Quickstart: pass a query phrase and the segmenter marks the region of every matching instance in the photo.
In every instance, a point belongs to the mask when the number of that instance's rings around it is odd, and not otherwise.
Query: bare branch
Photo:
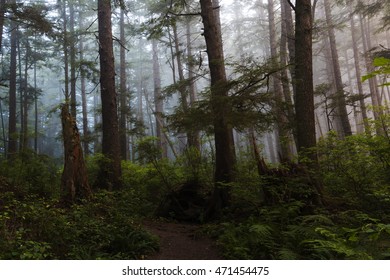
[[[286,0],[294,11],[295,13],[296,9],[294,5],[291,1],[292,0]]]

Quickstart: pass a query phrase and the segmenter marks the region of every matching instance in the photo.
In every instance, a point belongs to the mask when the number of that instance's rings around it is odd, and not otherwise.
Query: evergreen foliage
[[[293,20],[285,19],[292,9],[268,22],[271,13],[256,1],[234,1],[231,12],[212,5],[219,1],[152,0],[134,1],[115,0],[110,5],[109,1],[60,1],[56,4],[34,4],[32,0],[22,4],[8,4],[0,8],[1,41],[0,106],[0,259],[145,259],[159,249],[159,241],[144,228],[145,220],[155,218],[194,223],[215,240],[225,259],[390,259],[390,136],[389,93],[390,55],[389,46],[371,47],[371,38],[375,25],[377,41],[385,40],[390,22],[389,1],[336,0],[345,6],[331,6],[327,27],[309,0],[296,1],[295,11],[298,35],[293,39]],[[89,182],[95,187],[89,199],[81,197],[66,205],[60,201],[60,184],[63,167],[59,122],[55,112],[64,96],[73,95],[75,100],[79,89],[82,96],[84,151]],[[117,132],[116,94],[119,72],[127,74],[128,81],[121,86],[121,133],[126,136],[125,146],[114,139]],[[344,98],[345,119],[358,132],[339,134],[332,130],[340,131],[338,102]],[[350,71],[350,44],[339,38],[350,23],[353,33],[355,71]],[[96,2],[106,5],[99,11],[106,11],[106,28],[111,20],[113,29],[98,32]],[[340,78],[336,91],[333,65],[340,64],[341,71],[348,74],[349,94],[344,94],[346,75]],[[125,8],[126,19],[121,20],[121,39],[117,40],[117,11]],[[103,51],[112,48],[109,57],[110,65],[100,71],[98,48],[102,66],[106,61]],[[271,53],[267,42],[272,32],[281,39],[280,45],[275,42]],[[73,102],[74,126],[81,121],[77,102]],[[120,49],[128,54],[117,67],[114,63]],[[327,53],[332,40],[340,56]],[[328,28],[334,29],[333,40],[323,39]],[[123,145],[126,156],[120,162],[119,147]],[[100,84],[103,99],[100,103],[96,95]],[[356,95],[355,78],[363,83]],[[364,62],[367,72],[363,77],[359,71]],[[112,115],[104,125],[100,115]],[[99,81],[108,77],[109,88]],[[98,43],[97,34],[108,36]],[[289,26],[289,32],[283,33],[283,23]],[[267,22],[276,27],[274,31],[264,31],[270,27]],[[277,94],[279,85],[283,87],[283,96]],[[312,75],[317,86],[313,94]],[[283,149],[290,153],[288,158],[283,156]],[[159,43],[152,47],[150,38]],[[73,73],[67,78],[69,65]],[[321,72],[326,67],[327,77]],[[12,150],[6,147],[12,141]]]
[[[389,141],[383,136],[356,135],[340,140],[335,133],[331,133],[318,144],[319,166],[318,176],[323,180],[324,207],[311,205],[307,177],[296,171],[290,172],[294,166],[269,167],[271,171],[265,175],[259,175],[249,155],[239,156],[236,182],[232,183],[232,206],[224,210],[222,220],[202,226],[204,232],[217,240],[225,258],[232,259],[385,259],[389,257],[390,224],[389,169]],[[202,189],[205,199],[212,188],[212,171],[210,163],[192,153],[174,162],[158,159],[157,155],[153,158],[144,158],[144,164],[122,162],[123,190],[111,192],[96,189],[92,201],[84,201],[69,208],[58,207],[59,168],[46,157],[28,153],[11,162],[2,161],[1,187],[0,242],[1,259],[106,259],[143,258],[158,248],[157,241],[139,226],[139,221],[152,215],[161,201],[182,185],[186,186],[196,178],[199,185],[206,186]],[[98,163],[105,158],[101,155],[87,158],[88,174],[93,178],[99,169]],[[145,139],[144,154],[154,145],[153,139]],[[271,201],[264,200],[267,191],[273,195]],[[178,212],[169,218],[181,218]]]

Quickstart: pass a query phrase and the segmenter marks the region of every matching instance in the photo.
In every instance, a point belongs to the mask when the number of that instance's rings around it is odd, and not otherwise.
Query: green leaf
[[[378,57],[374,59],[373,63],[375,67],[379,67],[388,66],[390,65],[390,59],[389,59],[382,57]]]

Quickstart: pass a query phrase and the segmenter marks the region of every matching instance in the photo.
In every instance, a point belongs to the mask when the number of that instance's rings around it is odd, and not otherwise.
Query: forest
[[[0,0],[0,260],[192,259],[353,260],[390,259],[390,2],[386,0],[40,0],[32,1]]]

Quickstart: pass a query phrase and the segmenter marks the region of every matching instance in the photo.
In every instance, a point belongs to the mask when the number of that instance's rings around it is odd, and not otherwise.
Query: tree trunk
[[[295,117],[292,100],[292,96],[290,88],[291,84],[288,76],[287,67],[289,63],[288,60],[288,49],[287,51],[289,35],[287,25],[288,27],[287,21],[283,19],[283,18],[286,13],[285,9],[285,5],[281,2],[281,16],[283,20],[281,22],[281,28],[280,51],[280,57],[281,67],[285,67],[281,71],[281,81],[282,85],[283,93],[289,126],[293,128],[293,137],[297,138],[296,137],[296,133],[294,130]],[[285,0],[281,0],[282,2],[286,2]]]
[[[209,63],[211,82],[211,103],[214,122],[214,131],[216,155],[215,178],[215,185],[212,202],[208,211],[209,217],[216,217],[220,215],[222,209],[229,205],[230,201],[230,189],[225,185],[232,182],[234,178],[235,155],[233,135],[231,125],[228,120],[231,109],[228,94],[228,88],[224,62],[222,36],[218,27],[220,25],[215,14],[219,13],[219,9],[213,10],[212,0],[200,0],[201,8],[201,14],[204,26],[204,35],[206,43]]]
[[[35,153],[39,154],[38,145],[38,126],[39,122],[38,115],[38,103],[37,84],[37,64],[35,60],[34,62],[34,149]]]
[[[83,134],[83,146],[84,154],[85,156],[89,155],[90,151],[89,146],[90,138],[89,140],[90,134],[88,123],[88,115],[86,89],[86,84],[85,69],[80,69],[80,81],[82,104],[82,112]],[[84,60],[84,45],[83,38],[84,37],[80,36],[79,43],[79,57],[82,64]],[[83,14],[80,10],[79,13],[79,22],[80,28],[83,28]],[[79,6],[81,6],[81,1],[79,1]]]
[[[189,87],[189,93],[190,105],[191,107],[195,106],[196,97],[195,80],[195,65],[194,58],[192,53],[191,32],[191,17],[188,17],[186,21],[186,28],[187,60]],[[198,150],[200,150],[200,146],[199,131],[192,131],[191,134],[191,140],[192,146]]]
[[[368,38],[368,34],[365,32],[367,31],[365,27],[364,20],[363,16],[360,13],[360,23],[361,33],[363,45],[363,50],[365,57],[365,61],[367,73],[370,73],[374,71],[374,68],[371,62],[368,52],[370,48],[369,47],[369,43],[370,39]],[[381,115],[381,111],[378,106],[380,106],[378,96],[376,84],[376,77],[375,77],[368,79],[372,105],[377,109],[373,110],[374,118],[375,120],[379,120]],[[381,132],[380,130],[376,131],[380,134]]]
[[[178,89],[180,96],[179,98],[181,106],[182,109],[184,114],[188,114],[188,108],[187,91],[186,87],[182,61],[182,56],[181,51],[179,45],[179,40],[177,32],[177,26],[175,21],[172,25],[175,54],[177,66],[178,75],[179,75],[178,85]],[[186,132],[187,143],[187,147],[192,147],[193,145],[190,133]]]
[[[16,125],[17,121],[16,110],[16,93],[17,71],[17,26],[15,22],[11,19],[11,35],[10,42],[11,46],[10,63],[10,71],[9,94],[9,114],[8,137],[8,151],[7,158],[11,159],[16,155],[17,151],[17,130]],[[12,2],[14,5],[15,1]]]
[[[352,41],[353,51],[354,63],[356,75],[356,79],[358,90],[359,101],[364,127],[366,133],[370,133],[370,129],[368,121],[367,112],[365,103],[364,99],[364,93],[362,85],[361,76],[360,62],[359,57],[359,53],[357,45],[356,24],[355,25],[354,15],[352,12],[352,7],[351,9],[350,20]]]
[[[325,102],[325,111],[327,118],[329,131],[334,130],[336,131],[340,138],[344,138],[344,132],[343,130],[341,118],[337,108],[337,90],[335,80],[335,74],[333,65],[332,60],[332,56],[329,39],[326,35],[323,38],[323,51],[325,59],[326,71],[327,77],[329,81],[329,89],[325,93],[324,98],[325,96],[324,104]]]
[[[2,49],[2,39],[4,23],[5,8],[6,0],[1,0],[0,3],[0,52]]]
[[[17,78],[18,76],[17,85],[17,91],[19,94],[19,115],[20,119],[19,124],[20,124],[19,133],[19,151],[20,153],[23,149],[23,143],[24,121],[24,90],[23,88],[24,86],[22,70],[22,62],[21,49],[20,45],[22,39],[18,28],[17,43],[17,53],[18,69]]]
[[[141,64],[140,68],[137,73],[138,77],[137,92],[137,109],[136,114],[137,120],[143,127],[144,123],[143,102],[143,90],[144,84],[143,69],[143,65]],[[141,51],[144,47],[142,39],[140,39],[138,45],[140,57],[139,59],[141,59]]]
[[[120,50],[120,121],[119,125],[120,135],[121,157],[122,160],[127,160],[128,158],[127,130],[127,116],[128,112],[127,99],[127,89],[126,82],[127,84],[126,65],[126,55],[125,50],[126,52],[125,46],[126,42],[125,38],[124,21],[124,11],[125,10],[121,9],[120,16],[120,43],[121,41]]]
[[[4,22],[5,8],[5,4],[6,0],[1,0],[0,3],[0,53],[2,49],[2,42],[3,32]],[[0,102],[0,109],[2,129],[2,133],[4,144],[3,143],[5,155],[7,156],[7,144],[6,140],[4,123],[2,107],[1,106],[1,99]]]
[[[312,57],[312,25],[311,2],[310,0],[298,0],[295,7],[296,15],[295,44],[295,59],[296,91],[296,100],[295,104],[297,133],[297,146],[298,152],[302,152],[308,149],[316,146],[316,135],[315,126],[313,80]],[[316,160],[316,156],[312,155],[312,159]]]
[[[334,78],[336,88],[336,92],[334,96],[335,103],[336,107],[336,113],[341,122],[343,135],[339,135],[342,137],[352,135],[351,127],[349,122],[347,109],[346,106],[345,95],[342,80],[340,67],[339,63],[339,59],[336,42],[335,34],[333,26],[333,22],[329,0],[324,0],[325,11],[328,33],[330,44],[332,62]]]
[[[25,45],[26,51],[25,63],[24,68],[24,84],[23,89],[20,94],[23,94],[23,119],[22,117],[23,122],[21,136],[22,134],[21,141],[21,151],[25,151],[28,147],[28,138],[29,140],[28,131],[28,112],[29,108],[28,87],[28,73],[29,67],[28,62],[30,54],[30,46],[28,40],[27,41]]]
[[[281,2],[282,19],[283,23],[281,23],[285,25],[286,30],[287,44],[289,56],[289,64],[293,64],[295,63],[295,40],[294,27],[292,15],[291,11],[291,7],[288,2],[289,1],[284,0],[280,0]],[[289,68],[291,77],[293,81],[295,81],[295,67],[292,65]],[[295,100],[296,92],[296,86],[295,82],[292,83],[294,101]]]
[[[309,150],[316,146],[315,112],[314,107],[313,71],[312,48],[312,27],[313,23],[312,14],[311,0],[297,0],[295,7],[296,22],[295,29],[295,64],[296,86],[296,100],[295,104],[297,128],[297,147],[299,155],[298,159],[300,164],[315,170],[318,166],[318,159],[315,151]],[[315,199],[314,203],[318,205],[322,205],[322,184],[315,178],[309,178],[313,180],[314,192]],[[312,161],[307,163],[307,156]],[[308,173],[307,177],[311,177]]]
[[[183,112],[186,114],[188,113],[189,109],[187,89],[188,86],[184,83],[186,83],[184,73],[182,59],[182,53],[179,46],[179,40],[177,32],[177,26],[175,22],[172,27],[173,27],[174,43],[175,49],[175,53],[179,78],[179,82],[178,80],[179,85],[180,101]],[[190,148],[196,147],[196,140],[194,134],[189,130],[191,129],[187,128],[186,136],[187,140],[187,147],[192,147]]]
[[[288,125],[287,115],[284,109],[284,99],[282,90],[281,79],[280,73],[276,73],[271,76],[272,88],[274,92],[275,100],[275,111],[277,123],[278,136],[280,151],[279,155],[281,162],[287,162],[292,160],[292,153],[290,149],[291,139],[291,135],[289,134]],[[270,43],[270,52],[272,61],[275,67],[278,67],[277,58],[278,54],[277,50],[278,46],[277,45],[275,24],[274,1],[272,0],[268,0],[269,29]]]
[[[112,29],[111,22],[111,1],[107,0],[98,0],[98,21],[100,65],[100,80],[101,92],[102,114],[102,149],[103,155],[109,160],[101,167],[100,174],[100,180],[99,185],[107,187],[110,189],[117,189],[121,187],[121,168],[120,151],[119,130],[117,104],[115,86],[115,73],[113,49]]]
[[[76,120],[77,119],[76,100],[76,47],[75,22],[74,24],[75,19],[75,15],[73,0],[69,2],[69,24],[70,34],[69,38],[70,58],[70,103],[71,113],[72,117]]]
[[[69,41],[67,27],[67,20],[66,5],[66,1],[64,1],[62,6],[63,12],[62,10],[63,24],[63,42],[64,62],[64,85],[65,89],[64,90],[65,100],[67,100],[70,98],[69,93],[69,50],[68,52],[69,45]]]
[[[163,110],[164,112],[163,104],[163,100],[161,92],[161,83],[160,68],[158,54],[158,47],[156,39],[152,39],[153,63],[154,99],[155,108],[156,128],[156,135],[158,143],[157,145],[160,150],[162,154],[162,158],[167,158],[167,141],[165,136],[164,129]]]
[[[61,106],[61,115],[64,146],[64,155],[65,159],[64,164],[64,168],[61,179],[61,200],[63,204],[68,205],[85,198],[87,199],[92,196],[92,192],[88,182],[87,172],[81,147],[80,137],[75,120],[69,112],[68,106],[67,102]]]

